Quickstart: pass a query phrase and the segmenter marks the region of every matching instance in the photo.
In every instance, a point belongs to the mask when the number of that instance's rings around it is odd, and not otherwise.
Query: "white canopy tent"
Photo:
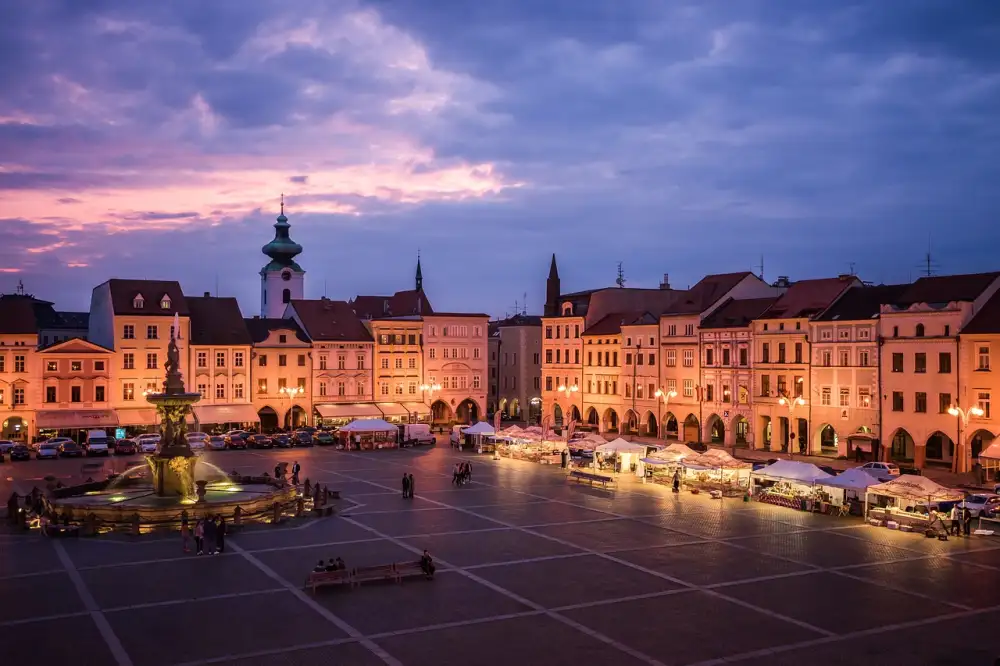
[[[600,445],[595,448],[595,454],[607,457],[613,457],[617,458],[616,471],[629,472],[634,465],[637,475],[641,476],[644,472],[639,459],[645,455],[648,448],[647,445],[630,442],[621,438]],[[598,465],[597,455],[595,455],[594,463],[595,469]]]
[[[848,499],[848,493],[852,493],[854,497],[860,499],[869,487],[880,483],[879,479],[867,470],[863,468],[858,467],[847,470],[836,476],[821,482],[822,485],[829,488],[839,489],[844,492],[844,500]]]
[[[867,494],[874,494],[892,498],[918,502],[935,502],[961,500],[966,495],[961,491],[945,487],[923,476],[905,475],[896,478],[891,481],[872,485],[867,488]]]
[[[363,420],[355,420],[347,424],[338,430],[341,432],[383,432],[398,431],[398,427],[382,419],[365,419]]]
[[[750,488],[752,494],[757,480],[779,481],[798,486],[811,486],[824,483],[824,481],[833,477],[810,463],[788,460],[779,460],[772,464],[755,471],[751,472]]]
[[[653,465],[662,465],[675,464],[688,457],[699,455],[698,452],[684,444],[678,443],[673,443],[666,447],[658,450],[641,460],[645,463]]]
[[[738,460],[727,452],[721,449],[710,449],[702,454],[696,453],[690,456],[685,456],[680,463],[686,467],[697,467],[705,469],[751,469],[753,464]]]
[[[463,435],[491,435],[495,433],[495,430],[492,425],[485,421],[481,421],[463,430]]]

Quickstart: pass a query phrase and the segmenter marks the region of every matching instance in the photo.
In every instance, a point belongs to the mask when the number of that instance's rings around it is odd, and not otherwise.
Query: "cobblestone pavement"
[[[404,664],[418,666],[701,664],[792,665],[936,664],[991,665],[1000,652],[1000,540],[980,538],[939,541],[771,506],[709,499],[628,481],[612,492],[569,484],[559,468],[472,456],[474,483],[458,489],[450,484],[450,468],[462,454],[440,446],[436,449],[350,453],[327,450],[232,453],[224,467],[269,467],[275,458],[300,457],[306,475],[340,489],[352,507],[340,516],[234,534],[223,556],[183,556],[178,536],[45,541],[35,536],[0,536],[0,645],[8,663],[159,666],[223,664]],[[340,556],[352,567],[416,559],[425,547],[435,556],[440,570],[435,580],[322,590],[314,596],[302,590],[303,579],[317,560]],[[415,475],[417,499],[402,500],[397,486],[404,471]]]

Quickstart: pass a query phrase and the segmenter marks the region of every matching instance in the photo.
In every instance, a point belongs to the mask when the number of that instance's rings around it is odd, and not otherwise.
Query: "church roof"
[[[287,267],[300,272],[304,272],[293,259],[304,250],[301,245],[291,240],[289,233],[290,225],[287,218],[284,214],[284,205],[282,197],[281,212],[274,223],[275,235],[274,239],[262,247],[262,252],[272,259],[261,272],[278,271]]]

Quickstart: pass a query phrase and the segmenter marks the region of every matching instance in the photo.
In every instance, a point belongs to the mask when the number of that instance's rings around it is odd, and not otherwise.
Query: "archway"
[[[499,403],[499,410],[505,417],[509,417],[508,406],[508,401],[506,398],[502,398]]]
[[[479,420],[479,412],[480,412],[478,404],[472,398],[467,398],[459,404],[457,411],[457,417],[460,422],[473,424]]]
[[[622,433],[626,435],[632,435],[637,434],[638,418],[635,412],[630,409],[626,411],[622,426]]]
[[[529,409],[528,420],[529,424],[538,424],[541,420],[541,398],[536,397],[529,400]]]
[[[647,411],[644,417],[645,431],[645,435],[652,437],[658,437],[658,425],[656,417],[651,411]]]
[[[825,455],[836,455],[839,447],[839,437],[832,425],[828,424],[824,424],[817,433],[815,446]]]
[[[686,417],[683,426],[683,441],[688,442],[700,442],[700,426],[698,418],[692,413]]]
[[[617,414],[612,408],[608,408],[605,412],[603,418],[603,432],[617,432],[619,428],[619,419]]]
[[[914,461],[916,453],[915,443],[911,435],[903,428],[899,428],[894,432],[890,441],[889,454],[890,460],[895,461],[909,462]]]
[[[768,416],[760,415],[757,429],[760,443],[760,448],[766,450],[771,450],[772,446],[772,425],[771,418]]]
[[[258,411],[258,416],[260,423],[261,432],[268,433],[277,430],[279,426],[278,417],[277,413],[273,408],[265,406]]]
[[[597,410],[592,407],[587,410],[587,424],[591,426],[598,427],[599,425],[599,418]]]
[[[714,444],[721,445],[725,443],[725,426],[723,420],[717,414],[713,414],[708,418],[709,434],[710,441]]]
[[[433,423],[449,423],[454,421],[454,414],[450,406],[444,400],[437,400],[431,405],[432,419]]]
[[[664,418],[664,431],[666,439],[675,440],[679,439],[679,424],[677,419],[672,412],[668,412]]]
[[[579,410],[577,406],[573,405],[570,409],[570,420],[580,423],[581,419],[581,415]]]
[[[556,404],[553,407],[553,427],[561,427],[563,423],[563,411],[560,405]]]
[[[954,454],[954,444],[950,437],[940,431],[936,431],[929,436],[927,440],[925,455],[927,461],[934,462],[950,462]]]
[[[749,437],[750,433],[749,422],[744,416],[738,416],[733,420],[734,446],[741,447],[747,447],[749,444]]]
[[[509,406],[509,414],[511,418],[516,420],[520,420],[521,416],[521,410],[519,402],[517,398],[515,398],[510,401]]]
[[[993,434],[987,430],[981,429],[972,433],[969,439],[973,463],[975,463],[982,451],[986,449],[992,443],[995,438]]]
[[[295,429],[308,424],[307,412],[300,405],[293,405],[286,413],[284,419],[284,427],[287,429]]]
[[[27,441],[27,423],[20,416],[11,416],[4,420],[2,424],[2,439],[13,441]]]

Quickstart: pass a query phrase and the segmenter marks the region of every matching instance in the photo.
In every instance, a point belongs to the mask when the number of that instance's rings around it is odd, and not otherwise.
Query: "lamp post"
[[[304,393],[304,388],[298,386],[292,387],[284,386],[279,388],[279,393],[287,397],[289,401],[288,427],[291,429],[293,422],[293,414],[291,413],[292,405],[295,396],[300,395]]]
[[[959,473],[970,471],[966,468],[966,460],[965,447],[962,437],[963,428],[967,428],[971,416],[979,417],[984,415],[984,411],[976,405],[966,410],[964,410],[956,405],[952,405],[948,410],[948,414],[958,417],[958,440],[955,447],[955,452],[952,463],[952,472]]]
[[[441,390],[441,385],[436,383],[432,384],[423,384],[419,386],[423,396],[423,401],[427,405],[430,412],[429,420],[433,423],[433,417],[431,405],[428,401],[427,393],[430,393],[432,398],[434,393]]]
[[[802,396],[791,398],[782,395],[778,401],[778,405],[787,406],[789,411],[789,435],[787,439],[789,440],[794,438],[795,434],[792,430],[792,418],[794,415],[796,407],[806,405],[806,401]],[[788,445],[788,452],[790,456],[793,455],[792,447]]]
[[[677,396],[677,392],[675,390],[665,391],[659,388],[655,391],[654,396],[662,401],[663,407],[669,404],[670,399]],[[666,427],[662,420],[662,409],[658,407],[658,418],[663,435],[663,439],[666,439]]]
[[[561,393],[565,393],[570,399],[571,407],[572,405],[572,394],[580,390],[579,389],[578,385],[574,384],[570,386],[563,384],[558,387],[557,391]]]

